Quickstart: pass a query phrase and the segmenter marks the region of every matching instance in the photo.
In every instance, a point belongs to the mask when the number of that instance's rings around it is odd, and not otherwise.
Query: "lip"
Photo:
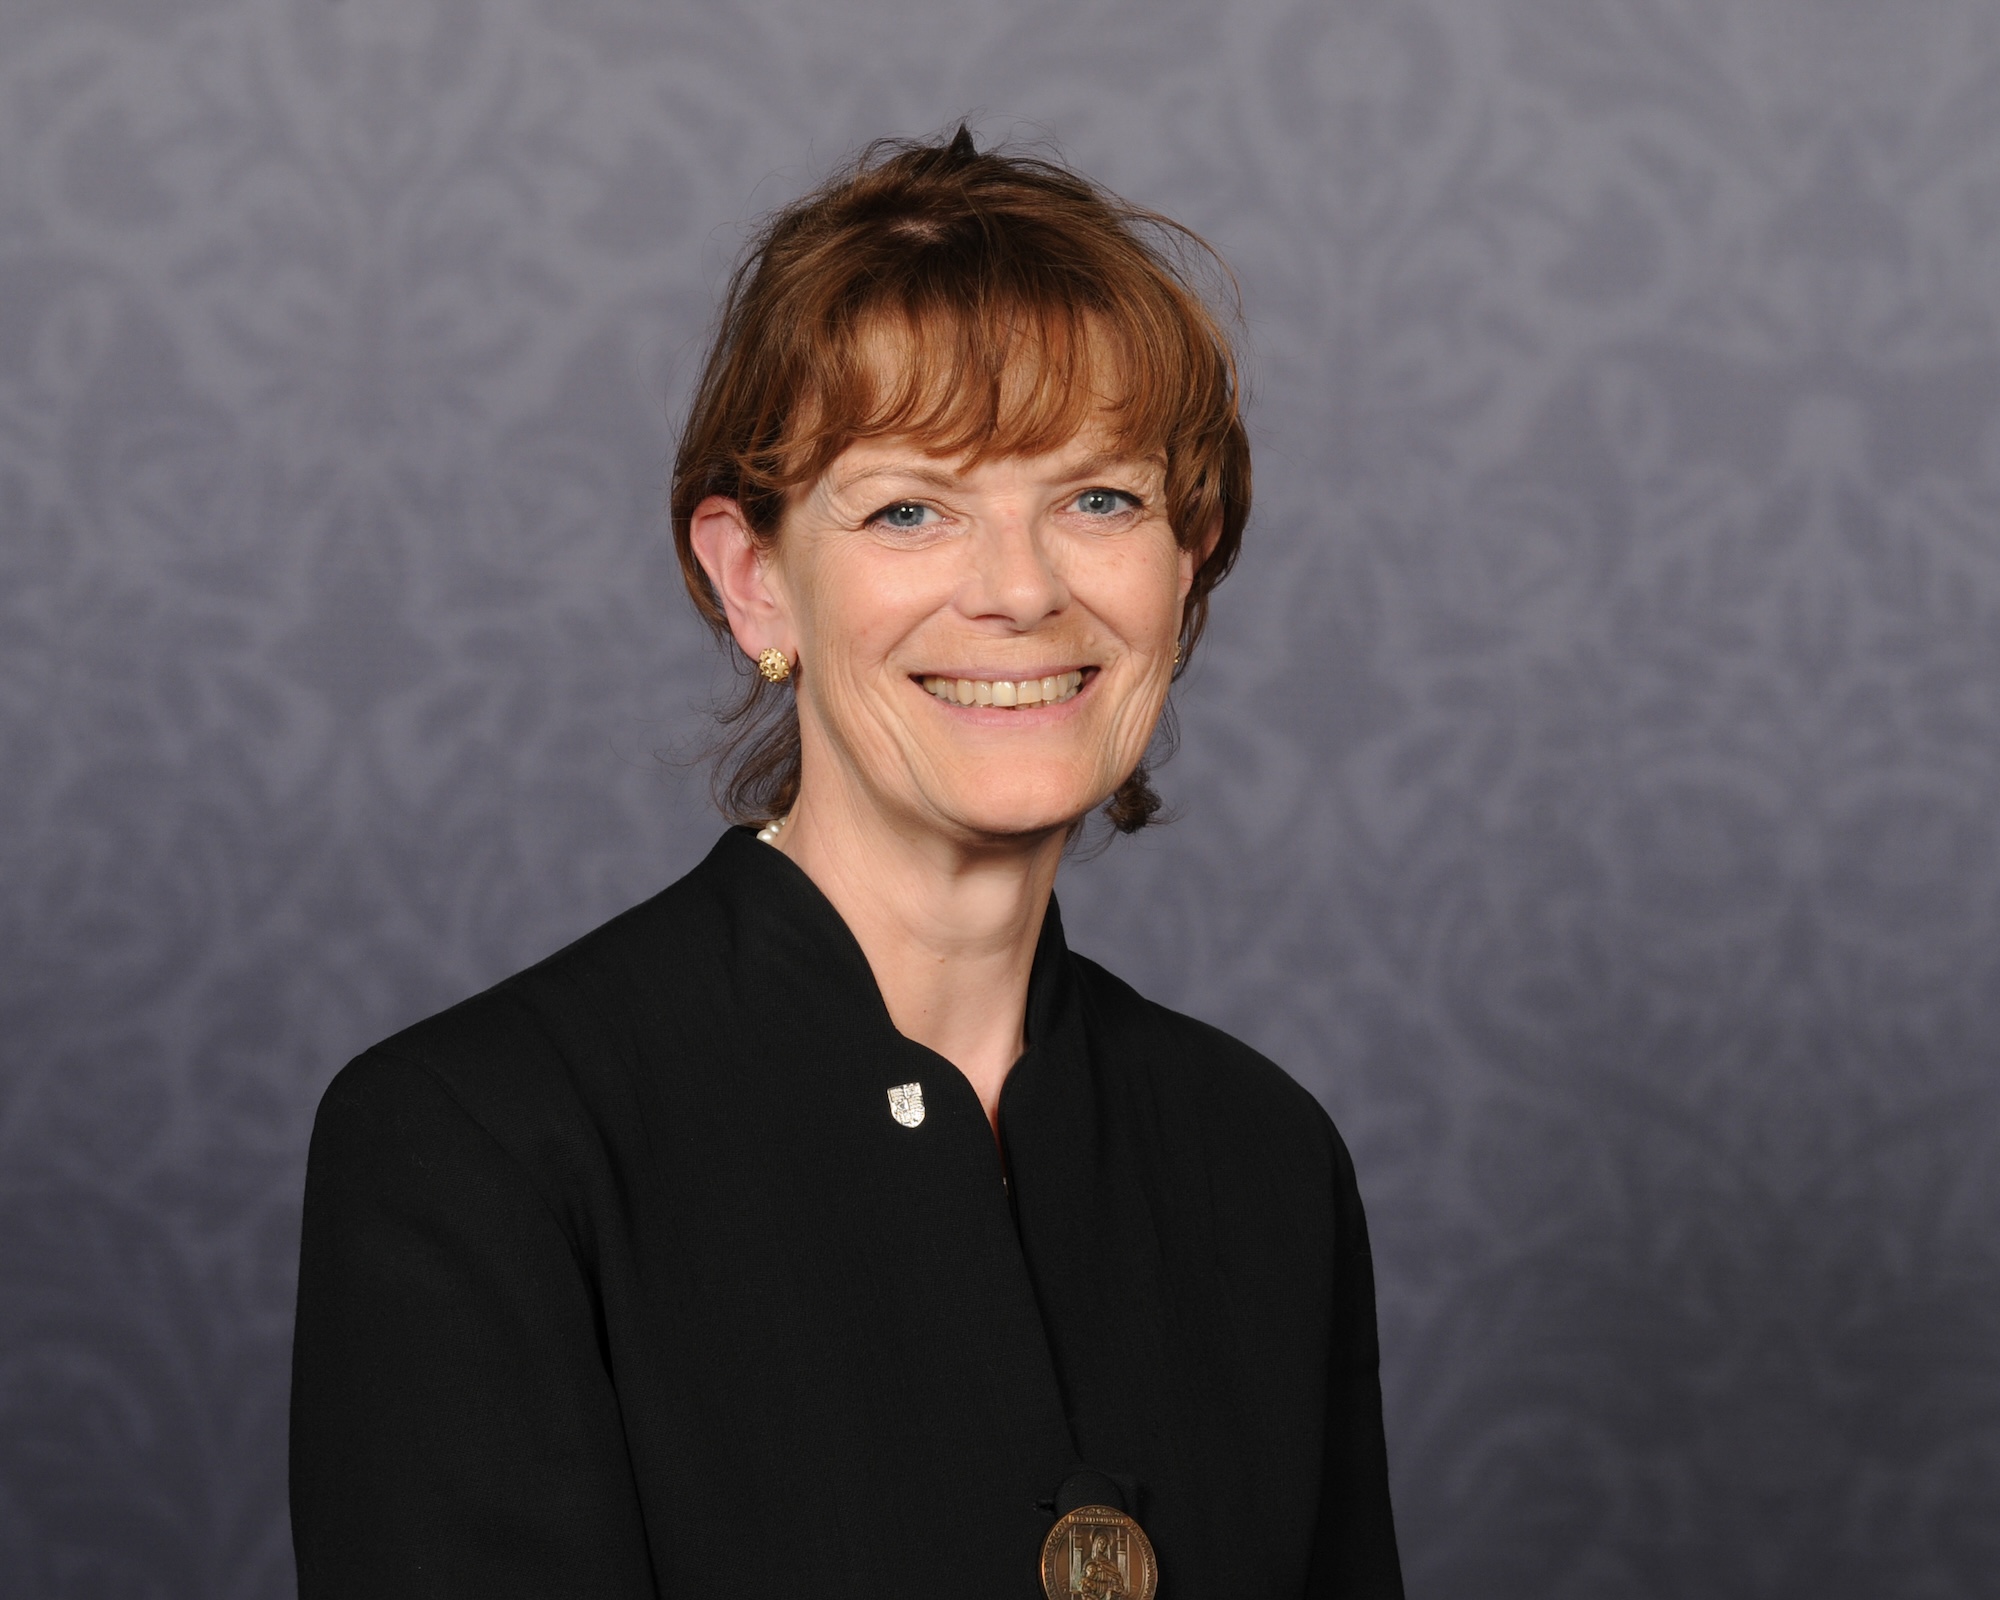
[[[1008,681],[1019,682],[1065,674],[1074,671],[1083,673],[1085,688],[1100,669],[1095,664],[1075,661],[1058,664],[1023,668],[962,670],[938,668],[924,668],[909,674],[911,681],[920,684],[923,678],[931,676],[971,681],[1000,682]]]

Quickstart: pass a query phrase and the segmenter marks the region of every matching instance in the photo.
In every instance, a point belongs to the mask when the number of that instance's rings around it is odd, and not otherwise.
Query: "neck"
[[[1030,972],[1065,839],[1062,831],[997,841],[953,841],[925,831],[901,830],[871,807],[813,794],[810,784],[773,842],[800,866],[839,912],[864,952],[896,1029],[951,1061],[971,1083],[996,1130],[1000,1091],[1025,1046],[1025,1009]]]

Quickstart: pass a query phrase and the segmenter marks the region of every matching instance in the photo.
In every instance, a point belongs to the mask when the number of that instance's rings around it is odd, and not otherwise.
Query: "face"
[[[867,440],[850,447],[791,508],[761,569],[784,640],[800,661],[798,692],[804,756],[803,804],[817,804],[830,788],[903,826],[987,839],[1059,830],[1108,797],[1141,758],[1164,702],[1195,555],[1178,547],[1164,512],[1164,459],[1132,455],[1089,431],[1047,455],[993,459],[970,466],[902,440]]]

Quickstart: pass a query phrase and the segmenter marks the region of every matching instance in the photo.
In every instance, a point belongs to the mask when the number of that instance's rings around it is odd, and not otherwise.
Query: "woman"
[[[1190,238],[1053,165],[977,151],[963,129],[947,146],[886,145],[772,222],[737,274],[683,439],[673,487],[674,530],[695,604],[755,664],[723,787],[740,822],[687,878],[536,967],[364,1054],[328,1090],[310,1152],[294,1377],[292,1501],[302,1596],[1000,1596],[1387,1596],[1401,1594],[1385,1477],[1369,1253],[1350,1161],[1320,1107],[1276,1068],[1220,1032],[1155,1006],[1065,946],[1051,888],[1066,845],[1094,807],[1129,832],[1158,809],[1140,760],[1243,532],[1250,478],[1228,342],[1181,267]]]

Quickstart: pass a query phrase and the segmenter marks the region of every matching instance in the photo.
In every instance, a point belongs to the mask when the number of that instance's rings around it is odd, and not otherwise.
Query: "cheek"
[[[1186,590],[1179,552],[1168,534],[1159,541],[1125,548],[1098,558],[1089,574],[1078,579],[1077,588],[1093,594],[1092,609],[1112,625],[1121,636],[1134,644],[1147,644],[1177,631],[1180,604]]]
[[[796,609],[802,648],[811,652],[820,668],[822,682],[829,685],[860,681],[874,675],[905,639],[937,608],[919,564],[867,558],[876,553],[863,550],[822,558],[799,576]]]

